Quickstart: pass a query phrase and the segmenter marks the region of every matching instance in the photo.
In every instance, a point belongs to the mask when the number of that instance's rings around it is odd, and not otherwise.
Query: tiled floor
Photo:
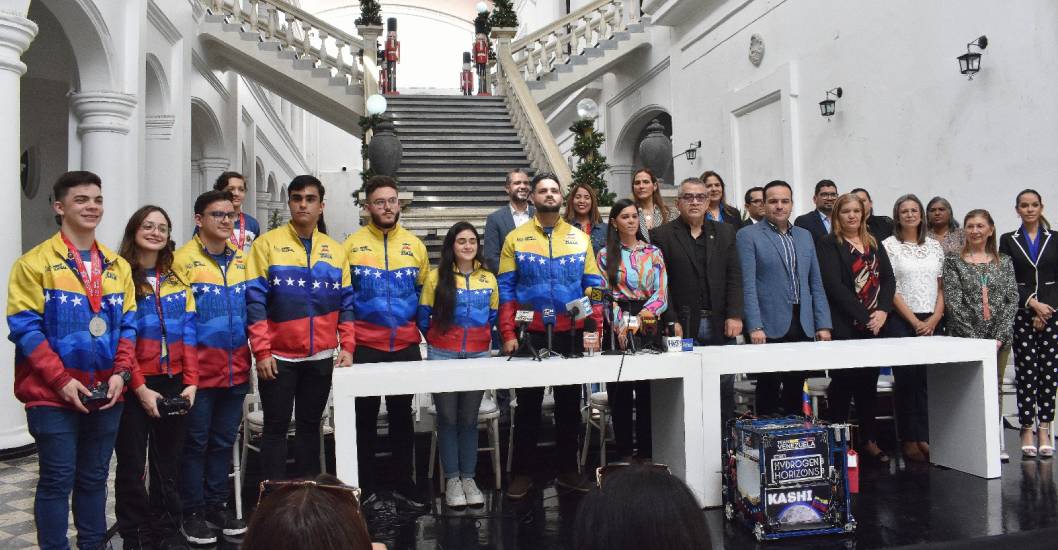
[[[0,462],[0,548],[6,549],[37,548],[35,525],[33,518],[34,497],[38,471],[38,464],[36,454],[27,457]],[[107,503],[107,516],[108,526],[115,523],[113,494],[110,494]],[[75,534],[71,512],[67,534],[71,541],[72,547]],[[113,479],[114,460],[111,460],[111,479]]]

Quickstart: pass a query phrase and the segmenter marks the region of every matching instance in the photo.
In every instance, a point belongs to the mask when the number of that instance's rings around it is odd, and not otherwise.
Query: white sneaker
[[[484,505],[485,501],[483,495],[475,483],[474,479],[462,479],[462,489],[465,496],[465,501],[468,506],[476,507]]]
[[[460,509],[467,506],[467,499],[464,493],[464,485],[459,478],[451,478],[446,481],[445,499],[447,507]]]

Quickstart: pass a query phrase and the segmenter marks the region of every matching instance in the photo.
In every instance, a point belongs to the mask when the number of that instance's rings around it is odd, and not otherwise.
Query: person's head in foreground
[[[618,468],[607,466],[599,477],[600,484],[585,497],[579,507],[574,528],[573,550],[635,550],[652,549],[679,550],[710,550],[711,544],[704,514],[691,491],[679,478],[670,474],[666,468],[647,464],[634,464]]]
[[[371,543],[367,526],[358,503],[358,490],[342,484],[337,478],[324,474],[311,481],[265,482],[262,486],[262,494],[249,526],[242,546],[243,550],[287,550],[297,548],[320,550],[385,550],[385,545]]]

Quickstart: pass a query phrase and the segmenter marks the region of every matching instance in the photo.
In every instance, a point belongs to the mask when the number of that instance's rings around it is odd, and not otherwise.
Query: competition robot
[[[387,74],[387,86],[384,93],[391,95],[398,95],[396,83],[396,69],[400,59],[400,43],[397,37],[397,18],[388,18],[387,23],[387,37],[385,43],[385,50]]]
[[[478,96],[490,96],[488,89],[487,68],[489,49],[489,43],[486,35],[485,24],[483,21],[475,21],[475,30],[476,34],[473,48],[474,62],[476,66],[478,82]]]
[[[460,89],[463,96],[471,96],[474,92],[472,65],[472,58],[470,52],[463,52],[463,65],[460,77]]]

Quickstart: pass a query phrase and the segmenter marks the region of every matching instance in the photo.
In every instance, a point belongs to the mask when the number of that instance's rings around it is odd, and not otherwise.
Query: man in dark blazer
[[[743,281],[745,327],[753,344],[831,339],[832,322],[813,239],[808,231],[788,223],[792,206],[792,189],[785,181],[776,180],[766,185],[764,190],[766,211],[765,221],[737,232],[736,240]],[[787,414],[799,414],[802,388],[807,373],[803,371],[758,374],[756,393],[757,414],[770,414],[781,411]]]
[[[509,204],[499,208],[488,216],[486,220],[484,240],[484,254],[487,268],[494,273],[498,272],[500,252],[507,234],[533,217],[535,210],[529,201],[530,185],[530,178],[527,172],[521,169],[514,169],[509,172],[506,177],[505,189],[510,199]]]
[[[664,323],[675,322],[679,335],[696,339],[698,345],[721,345],[730,342],[742,332],[743,302],[741,270],[735,243],[735,229],[733,225],[706,220],[706,186],[699,178],[689,178],[681,182],[677,198],[678,218],[650,231],[651,243],[660,249],[665,259],[669,292],[669,306],[663,317]],[[723,422],[734,414],[734,375],[721,377],[721,404]]]
[[[873,203],[870,194],[866,189],[860,188],[856,188],[850,192],[856,195],[864,202],[867,212],[867,220],[868,232],[880,243],[893,234],[894,226],[894,222],[892,218],[882,215],[874,215],[873,210]]]
[[[838,190],[836,185],[832,180],[824,179],[816,183],[813,199],[816,208],[812,211],[802,215],[795,219],[794,225],[808,230],[817,241],[831,232],[830,219],[832,209],[838,197]]]

